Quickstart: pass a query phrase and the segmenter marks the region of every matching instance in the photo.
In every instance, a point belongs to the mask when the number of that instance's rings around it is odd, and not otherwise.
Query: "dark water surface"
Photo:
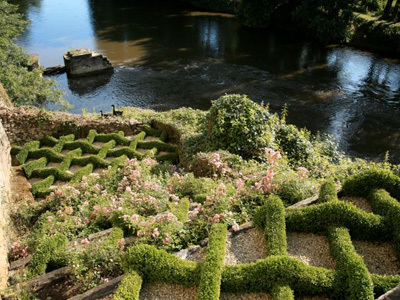
[[[108,111],[113,103],[119,106],[136,106],[161,110],[186,106],[208,110],[211,101],[226,93],[244,93],[257,102],[268,102],[272,111],[280,111],[286,102],[289,108],[289,122],[316,131],[331,133],[339,140],[342,149],[352,155],[378,160],[389,150],[394,162],[400,162],[400,60],[383,58],[370,53],[341,46],[322,47],[294,34],[277,31],[270,32],[245,29],[241,27],[232,15],[198,12],[166,1],[132,0],[23,0],[21,8],[33,22],[30,28],[19,41],[30,53],[38,54],[42,65],[46,67],[62,63],[62,52],[76,48],[90,48],[102,52],[117,66],[112,74],[106,74],[71,80],[64,75],[56,77],[67,98],[74,106],[73,113],[81,113],[82,109],[90,111]]]

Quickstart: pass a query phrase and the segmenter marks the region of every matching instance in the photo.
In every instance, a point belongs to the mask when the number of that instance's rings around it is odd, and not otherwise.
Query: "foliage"
[[[22,15],[17,13],[17,7],[9,3],[5,0],[0,0],[0,28],[3,28],[0,32],[0,70],[0,80],[12,102],[16,105],[30,104],[39,106],[43,105],[46,101],[60,103],[66,106],[66,102],[62,100],[62,95],[61,91],[55,88],[57,84],[53,80],[42,78],[42,72],[40,69],[28,70],[28,66],[32,64],[31,58],[26,54],[22,48],[14,44],[15,38],[24,30],[28,23],[22,19]]]
[[[264,233],[266,241],[267,247],[267,253],[270,257],[270,255],[285,255],[287,248],[286,234],[285,217],[285,209],[282,202],[279,197],[273,196],[267,199],[265,203],[265,224]]]
[[[221,277],[223,266],[225,254],[226,243],[227,233],[226,226],[222,224],[214,224],[211,229],[206,255],[204,262],[202,265],[201,270],[198,299],[201,300],[205,299],[214,300],[218,300],[220,295],[220,291]]]
[[[287,3],[287,0],[268,0],[270,1],[262,0],[242,0],[236,12],[237,16],[242,23],[246,26],[254,28],[264,28],[269,26],[271,17],[279,7]]]
[[[246,158],[255,157],[259,155],[263,148],[273,146],[274,136],[273,122],[277,118],[269,113],[268,108],[255,103],[245,96],[237,95],[227,95],[221,97],[217,100],[212,102],[212,105],[207,115],[206,141],[210,149],[217,150],[221,149],[230,151],[231,153],[238,154]]]
[[[319,40],[324,43],[337,42],[345,42],[350,38],[351,30],[351,22],[353,18],[353,14],[355,7],[356,1],[340,0],[333,0],[329,1],[319,0],[303,0],[296,8],[294,12],[294,20],[310,34]]]
[[[349,299],[368,300],[374,300],[373,285],[372,280],[367,268],[364,263],[363,259],[358,255],[353,246],[351,240],[348,230],[345,228],[330,228],[328,231],[328,237],[330,244],[331,253],[335,260],[337,267],[337,287],[334,293],[340,295],[340,298],[345,297],[349,297]],[[342,284],[346,281],[346,285]]]
[[[131,272],[129,273],[124,275],[124,277],[121,282],[118,288],[113,297],[114,300],[139,300],[139,296],[142,284],[142,278],[135,272]]]
[[[338,200],[337,196],[336,187],[335,183],[331,180],[328,179],[321,185],[319,197],[318,202],[321,203],[327,202],[336,201]]]

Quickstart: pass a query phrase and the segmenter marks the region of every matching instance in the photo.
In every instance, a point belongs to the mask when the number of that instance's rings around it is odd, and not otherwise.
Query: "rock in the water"
[[[89,49],[80,49],[76,50],[69,51],[64,54],[64,61],[67,74],[70,77],[74,77],[81,76],[93,73],[97,73],[103,71],[113,69],[111,64],[106,57],[97,52],[93,52]]]
[[[45,69],[44,68],[43,75],[44,75],[48,76],[61,74],[65,72],[66,72],[66,70],[65,66],[59,65],[53,67],[49,67]]]

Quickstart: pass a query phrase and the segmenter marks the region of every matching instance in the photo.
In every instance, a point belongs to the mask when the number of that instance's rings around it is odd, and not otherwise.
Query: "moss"
[[[351,240],[348,230],[345,228],[332,228],[334,227],[328,229],[328,237],[330,244],[331,253],[336,262],[337,270],[337,280],[335,292],[340,298],[356,299],[363,300],[374,300],[373,287],[373,283],[367,268],[364,263],[363,259],[358,255],[353,246]]]
[[[139,300],[139,296],[143,280],[142,279],[138,274],[138,273],[133,271],[126,274],[124,276],[120,284],[113,297],[114,300]]]
[[[320,192],[318,202],[321,203],[329,202],[338,200],[335,183],[334,184],[333,180],[327,180],[321,185]]]
[[[211,229],[209,239],[206,255],[201,271],[201,277],[199,286],[198,299],[201,300],[205,299],[210,300],[218,300],[220,295],[220,288],[222,272],[225,254],[226,246],[226,240],[227,232],[226,225],[222,224],[214,224]]]

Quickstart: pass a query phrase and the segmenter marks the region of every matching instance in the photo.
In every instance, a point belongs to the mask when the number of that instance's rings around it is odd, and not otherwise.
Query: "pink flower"
[[[71,206],[67,206],[69,207],[65,207],[65,213],[69,215],[72,215],[74,210],[73,209]]]
[[[217,188],[216,191],[217,195],[222,196],[224,196],[226,194],[227,188],[226,190],[226,185],[224,183],[220,183]]]
[[[272,169],[270,169],[267,171],[267,175],[263,177],[260,181],[255,184],[255,188],[263,193],[268,193],[272,191],[276,188],[273,184],[272,182],[274,177],[274,173]]]
[[[124,249],[125,245],[125,239],[123,238],[119,240],[117,244],[117,247],[122,250]]]
[[[273,164],[279,159],[282,157],[279,151],[274,151],[273,149],[269,148],[265,148],[264,151],[264,153],[267,159],[267,161],[269,164]]]
[[[245,184],[243,180],[239,178],[239,179],[236,180],[236,189],[239,191],[243,190],[245,186]]]
[[[299,167],[297,171],[297,173],[300,179],[306,178],[308,176],[309,172],[309,170],[307,168],[303,167]]]
[[[86,245],[90,243],[90,241],[86,238],[84,239],[82,239],[81,242],[82,245]]]
[[[170,241],[170,237],[168,233],[162,240],[162,243],[165,245],[169,243]]]
[[[58,197],[64,197],[64,193],[62,189],[57,189],[56,191],[55,189],[54,195]]]
[[[240,226],[235,222],[232,227],[232,230],[235,232],[239,230],[240,228]]]
[[[154,238],[159,236],[160,234],[158,230],[158,228],[156,228],[153,230],[152,237],[154,237]]]
[[[127,186],[125,190],[126,192],[131,193],[132,191],[130,186]]]

